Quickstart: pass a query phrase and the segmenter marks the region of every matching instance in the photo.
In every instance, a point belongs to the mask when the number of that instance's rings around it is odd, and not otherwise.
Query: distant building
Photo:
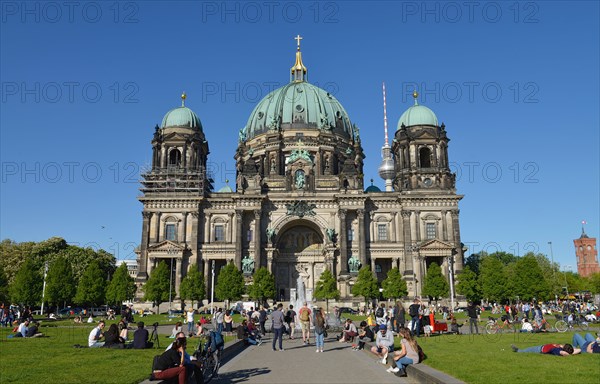
[[[596,238],[590,238],[585,232],[585,231],[582,225],[582,233],[580,238],[574,240],[577,260],[577,269],[579,276],[586,277],[594,273],[600,273],[600,266],[598,262],[598,253],[596,247]]]
[[[127,267],[129,275],[135,279],[137,276],[138,269],[138,265],[137,260],[123,260]],[[120,265],[120,263],[117,264]]]

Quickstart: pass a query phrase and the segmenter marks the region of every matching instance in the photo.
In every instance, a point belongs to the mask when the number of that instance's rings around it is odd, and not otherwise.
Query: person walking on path
[[[216,320],[217,330],[218,333],[222,333],[224,328],[224,315],[223,310],[222,308],[218,308],[217,312],[215,315]]]
[[[470,333],[473,334],[473,324],[475,327],[475,333],[479,335],[478,327],[478,323],[477,318],[478,320],[477,308],[474,304],[473,302],[469,302],[467,308],[467,312],[469,319]]]
[[[420,319],[419,319],[421,308],[419,299],[415,299],[413,303],[413,304],[410,305],[409,310],[409,314],[411,317],[411,332],[414,336],[416,332],[416,334],[417,338],[420,334]]]
[[[294,339],[294,334],[296,318],[296,313],[293,309],[293,305],[291,304],[290,304],[285,316],[285,322],[287,323],[289,331],[289,339],[292,340]]]
[[[188,335],[192,336],[194,328],[194,309],[190,306],[186,313],[186,318],[188,326]]]
[[[299,311],[299,317],[301,325],[302,335],[304,345],[308,345],[310,342],[310,336],[311,314],[311,310],[308,308],[306,300],[304,303],[303,301],[303,307]]]
[[[283,306],[280,302],[277,306],[276,310],[272,312],[271,316],[272,318],[272,328],[273,334],[272,347],[273,351],[276,351],[276,343],[279,339],[279,350],[284,351],[282,344],[282,339],[283,335],[282,335],[284,324],[284,316],[282,310]]]

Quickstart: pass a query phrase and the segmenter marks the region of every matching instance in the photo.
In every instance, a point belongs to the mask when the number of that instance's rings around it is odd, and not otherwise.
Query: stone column
[[[160,235],[161,223],[161,219],[160,221],[162,214],[159,212],[155,214],[156,219],[155,224],[155,243],[156,243],[160,242]]]
[[[184,170],[187,166],[187,162],[188,150],[187,152],[188,147],[187,143],[183,145],[182,152],[182,168],[184,168]]]
[[[375,272],[376,266],[375,268],[376,263],[376,259],[375,257],[371,257],[371,269],[373,276],[377,277],[376,276],[376,270]]]
[[[344,275],[348,274],[348,265],[347,242],[347,230],[346,215],[347,211],[344,209],[339,209],[340,225],[340,274]]]
[[[234,265],[241,271],[242,249],[242,243],[243,221],[243,210],[235,210],[236,224],[236,235],[235,254]]]
[[[211,237],[210,224],[210,217],[211,217],[210,213],[208,214],[203,214],[205,222],[204,223],[204,242],[207,243],[211,243],[212,241]]]
[[[448,240],[447,225],[447,212],[446,210],[442,210],[441,212],[442,216],[442,239],[446,241]]]
[[[359,252],[360,262],[362,266],[367,265],[366,239],[365,226],[365,222],[364,218],[365,210],[363,209],[357,209],[358,221],[358,225],[359,247]]]
[[[261,224],[261,210],[255,210],[254,213],[255,220],[254,225],[254,265],[255,271],[259,269],[262,265],[261,248],[261,230],[260,232]]]
[[[140,249],[140,256],[139,269],[137,277],[141,280],[146,280],[148,276],[147,269],[147,249],[149,241],[150,224],[150,220],[152,216],[152,212],[143,211],[142,214],[143,218],[142,229],[142,239]]]
[[[404,247],[405,259],[404,257],[405,266],[404,264],[405,275],[413,275],[412,256],[412,252],[409,250],[412,245],[411,232],[410,223],[410,219],[411,213],[408,211],[403,211],[401,212],[403,223],[403,229]]]
[[[166,169],[167,163],[166,147],[164,144],[161,149],[161,156],[160,167],[164,169],[165,167]]]
[[[420,215],[420,211],[416,210],[414,211],[415,215],[415,220],[416,224],[415,229],[415,240],[417,241],[421,241],[420,224],[421,224]]]
[[[201,266],[202,260],[198,246],[198,224],[199,214],[196,210],[192,212],[190,212],[191,216],[191,232],[189,238],[190,247],[192,252],[196,257],[196,261],[198,265],[199,271],[202,271],[202,264]]]
[[[207,299],[210,299],[210,291],[212,280],[210,260],[206,259],[203,258],[203,270],[205,282],[205,290]]]
[[[455,272],[461,272],[464,264],[463,257],[463,253],[461,245],[461,241],[459,223],[459,210],[455,209],[450,211],[451,216],[452,220],[453,236],[452,242],[453,240],[457,252],[455,258]]]
[[[175,264],[175,292],[172,292],[172,297],[174,298],[179,297],[178,292],[179,294],[179,289],[181,281],[181,269],[182,259],[179,257],[172,259]]]
[[[180,242],[183,243],[187,242],[186,241],[187,229],[187,218],[188,212],[183,212],[182,215],[181,228],[181,232],[180,232],[178,237]]]
[[[397,242],[397,233],[396,220],[397,212],[392,212],[392,222],[391,226],[392,234],[391,238],[392,242]]]

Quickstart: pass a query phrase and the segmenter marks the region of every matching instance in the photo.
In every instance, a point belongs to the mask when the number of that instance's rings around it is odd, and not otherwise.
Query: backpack
[[[378,317],[380,318],[383,317],[384,317],[384,311],[382,307],[378,307],[375,314],[377,318]]]
[[[302,308],[300,311],[300,320],[303,321],[309,321],[310,319],[310,310],[307,308]]]
[[[427,358],[423,351],[420,345],[417,345],[418,349],[419,363],[420,363]]]

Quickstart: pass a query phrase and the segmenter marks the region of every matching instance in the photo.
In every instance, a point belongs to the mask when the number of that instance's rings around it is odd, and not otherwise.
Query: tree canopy
[[[423,286],[422,294],[437,299],[449,296],[449,286],[448,282],[441,272],[440,266],[437,263],[433,262],[429,265]]]
[[[382,281],[382,286],[383,290],[382,294],[384,298],[389,299],[397,299],[407,295],[408,294],[407,283],[402,277],[398,268],[393,268],[388,271],[386,279]]]
[[[147,282],[143,285],[144,295],[144,299],[151,302],[158,307],[161,303],[169,300],[170,283],[169,268],[165,261],[161,261],[151,272]]]
[[[368,300],[371,299],[377,298],[379,295],[378,283],[376,279],[373,275],[368,265],[365,265],[359,270],[356,281],[351,291],[354,296],[362,296],[365,298],[365,302],[368,306]]]
[[[116,270],[106,290],[106,299],[108,303],[115,304],[122,304],[122,302],[133,299],[136,291],[136,287],[134,279],[130,275],[126,264],[123,262]]]
[[[21,265],[9,289],[10,295],[13,302],[24,305],[32,305],[41,302],[42,286],[42,279],[32,260],[27,258]]]
[[[222,268],[218,274],[217,281],[215,288],[215,295],[221,300],[234,301],[240,299],[245,292],[245,283],[243,275],[241,271],[237,269],[235,265],[231,262]]]
[[[64,306],[67,302],[70,303],[73,299],[76,293],[76,286],[71,265],[64,256],[58,256],[49,266],[46,281],[46,299],[49,303],[57,306],[62,304]]]
[[[331,299],[338,299],[340,295],[335,278],[329,269],[325,269],[321,274],[320,278],[316,283],[314,293],[314,297],[321,300],[324,299],[326,300],[326,309],[328,313],[328,301]]]
[[[85,270],[79,281],[75,298],[75,302],[82,305],[90,305],[94,306],[102,304],[105,298],[106,280],[107,277],[101,269],[98,262],[92,260]]]
[[[255,271],[253,278],[253,284],[248,287],[248,293],[250,298],[255,299],[261,303],[264,304],[268,298],[275,298],[276,292],[275,280],[274,275],[270,273],[266,267],[262,267]]]
[[[456,285],[456,289],[457,293],[465,296],[467,300],[476,302],[481,300],[481,287],[478,279],[476,274],[471,270],[470,266],[466,266],[465,268],[459,276],[459,280]]]
[[[192,300],[192,308],[194,305],[194,301],[200,302],[204,299],[206,292],[204,279],[203,275],[199,272],[197,264],[192,264],[189,269],[185,278],[181,281],[179,294],[181,299],[186,300]]]

